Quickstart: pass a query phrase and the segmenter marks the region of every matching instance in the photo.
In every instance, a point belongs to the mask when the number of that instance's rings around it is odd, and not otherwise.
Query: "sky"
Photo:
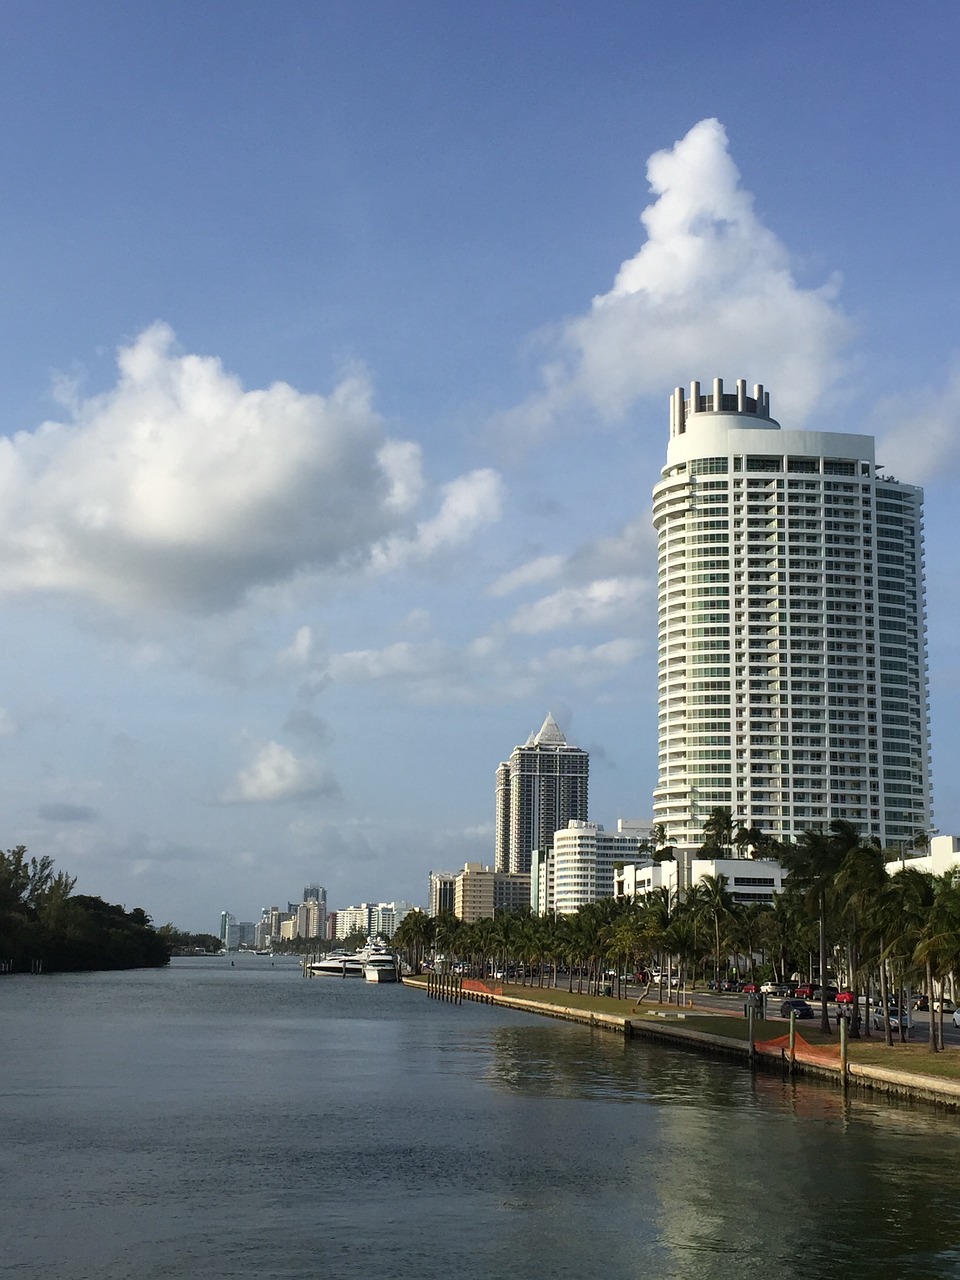
[[[665,456],[671,389],[716,376],[764,383],[782,425],[875,434],[886,470],[925,489],[935,824],[960,834],[960,716],[955,495],[960,477],[960,305],[956,211],[960,206],[960,103],[954,85],[960,9],[938,1],[787,5],[541,0],[463,6],[424,0],[121,3],[9,0],[0,13],[0,653],[0,773],[7,848],[21,844],[77,877],[77,887],[189,930],[216,930],[222,909],[249,920],[319,880],[332,908],[375,899],[424,903],[429,870],[493,861],[494,769],[552,712],[571,742],[591,751],[591,819],[650,818],[656,773],[656,560],[649,496]]]

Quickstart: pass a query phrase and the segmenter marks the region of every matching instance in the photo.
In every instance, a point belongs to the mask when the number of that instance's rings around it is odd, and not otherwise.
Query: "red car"
[[[742,987],[742,992],[745,993],[754,994],[758,993],[759,989],[758,984],[751,982],[745,982]]]
[[[814,988],[812,984],[799,984],[793,993],[796,998],[808,1000],[812,998]]]
[[[835,999],[837,1004],[846,1005],[853,1004],[854,1000],[853,992],[843,990],[838,992]]]

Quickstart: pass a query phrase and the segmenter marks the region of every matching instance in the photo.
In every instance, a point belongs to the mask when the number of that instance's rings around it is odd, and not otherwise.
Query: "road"
[[[687,996],[698,1008],[717,1012],[742,1014],[746,997],[741,993],[720,993],[698,988],[693,994],[688,989]],[[914,1041],[926,1041],[929,1034],[929,1013],[916,1011],[911,1015],[914,1023],[913,1036]],[[960,1028],[955,1028],[951,1015],[944,1014],[944,1042],[946,1047],[960,1047]],[[777,1022],[783,997],[769,996],[767,1006],[768,1018]],[[644,1003],[648,1005],[656,1005],[657,987],[652,987]],[[815,1023],[819,1026],[820,1002],[809,1001],[815,1011]],[[835,1026],[836,1005],[830,1002],[828,1009],[832,1026]],[[630,988],[630,995],[639,994],[643,988]],[[874,1035],[882,1036],[882,1031],[874,1031]],[[798,1022],[801,1029],[805,1022]],[[784,1024],[790,1020],[785,1017]]]

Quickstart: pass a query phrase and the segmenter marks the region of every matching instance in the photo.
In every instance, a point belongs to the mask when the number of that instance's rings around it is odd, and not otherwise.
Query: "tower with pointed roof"
[[[530,873],[532,853],[551,846],[554,832],[565,827],[573,819],[586,821],[588,817],[588,791],[589,753],[568,743],[552,715],[548,714],[539,731],[530,735],[524,745],[515,747],[508,762],[501,762],[496,771],[496,869],[502,871]]]

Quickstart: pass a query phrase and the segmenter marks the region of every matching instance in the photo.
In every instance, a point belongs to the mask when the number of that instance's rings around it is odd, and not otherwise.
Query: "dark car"
[[[783,1001],[780,1007],[780,1016],[787,1019],[793,1012],[798,1019],[814,1018],[814,1011],[812,1007],[806,1000],[794,997]]]

